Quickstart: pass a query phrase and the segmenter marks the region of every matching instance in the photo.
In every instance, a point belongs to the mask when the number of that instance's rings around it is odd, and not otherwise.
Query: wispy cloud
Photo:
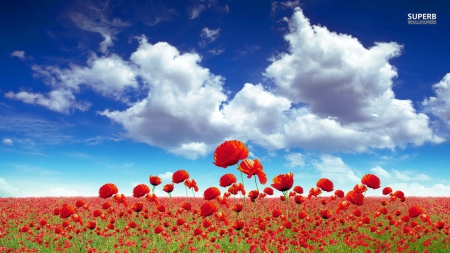
[[[14,51],[9,55],[12,57],[16,57],[22,60],[32,59],[32,57],[31,56],[27,56],[25,55],[25,51],[17,50],[19,51]]]
[[[2,141],[3,144],[9,146],[13,146],[13,140],[9,138],[4,138]]]

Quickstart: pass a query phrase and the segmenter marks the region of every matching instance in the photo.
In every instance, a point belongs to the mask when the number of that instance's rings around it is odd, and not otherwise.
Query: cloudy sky
[[[346,1],[338,3],[334,1],[115,1],[37,1],[19,0],[0,3],[0,184],[0,196],[96,196],[100,185],[111,182],[117,185],[121,193],[131,196],[134,185],[148,182],[149,175],[159,175],[165,184],[171,182],[171,173],[183,168],[198,182],[201,195],[208,186],[217,186],[220,176],[228,172],[239,176],[235,166],[224,169],[212,165],[214,149],[225,140],[236,139],[245,142],[252,158],[259,158],[270,181],[275,176],[293,171],[296,184],[308,190],[322,177],[332,179],[336,189],[349,190],[367,173],[379,175],[382,185],[405,191],[407,196],[441,196],[450,193],[450,101],[450,46],[450,4],[443,1],[425,2],[413,1]],[[433,24],[408,24],[408,13],[434,13],[436,18]],[[185,195],[184,186],[176,184],[174,195]],[[245,179],[246,189],[255,189],[253,181]],[[381,189],[367,193],[381,195]],[[160,188],[156,194],[164,195]]]

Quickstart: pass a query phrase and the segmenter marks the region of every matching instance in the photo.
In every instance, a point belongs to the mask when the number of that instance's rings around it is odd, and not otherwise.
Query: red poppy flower
[[[175,183],[181,183],[188,179],[189,177],[189,175],[187,171],[183,170],[177,170],[172,176],[172,182]]]
[[[87,228],[93,230],[91,229],[95,229],[96,225],[96,222],[94,221],[88,221],[86,227]]]
[[[274,194],[274,192],[272,188],[268,187],[266,187],[265,189],[264,187],[264,191],[263,189],[264,193],[266,193],[267,195],[271,195],[270,196]]]
[[[244,224],[245,224],[243,220],[238,220],[234,222],[232,226],[233,228],[234,229],[239,231],[240,230],[244,228]]]
[[[307,217],[309,215],[304,211],[302,211],[298,213],[298,217],[299,219],[303,219]]]
[[[164,230],[163,226],[159,225],[160,226],[155,227],[154,232],[155,234],[159,234],[164,231]]]
[[[438,221],[435,223],[435,227],[440,230],[444,228],[445,224],[443,221]]]
[[[419,215],[423,214],[424,211],[423,210],[420,206],[413,206],[408,210],[409,216],[410,218],[414,218],[419,216]]]
[[[166,184],[165,186],[164,184],[163,191],[164,191],[168,193],[171,193],[174,189],[174,185],[172,184]]]
[[[259,195],[259,191],[257,190],[253,190],[249,192],[248,196],[253,202]]]
[[[341,210],[345,210],[344,211],[348,209],[349,208],[351,203],[348,201],[341,201],[338,205],[338,207],[336,209],[336,214],[339,214]]]
[[[358,191],[352,190],[348,192],[345,197],[346,200],[351,202],[352,204],[359,205],[363,205],[364,195]]]
[[[373,189],[377,189],[380,188],[380,180],[376,175],[372,174],[367,174],[363,176],[361,180],[362,184],[366,185],[368,187]]]
[[[219,181],[219,185],[222,187],[227,187],[235,183],[236,183],[237,179],[236,178],[233,174],[226,174],[222,176]]]
[[[272,212],[272,217],[275,218],[279,217],[282,213],[279,209],[274,209]]]
[[[395,191],[395,192],[391,194],[394,196],[400,199],[406,198],[405,197],[403,192],[398,190],[399,191]]]
[[[320,178],[316,184],[316,186],[324,191],[329,192],[333,191],[334,187],[332,181],[326,178]]]
[[[59,216],[62,218],[67,218],[71,216],[75,213],[75,209],[71,206],[66,204],[65,203],[61,209],[60,208]]]
[[[241,162],[238,168],[241,172],[247,175],[247,178],[251,178],[254,174],[255,175],[257,176],[261,184],[265,184],[267,182],[267,178],[266,175],[263,170],[263,166],[261,164],[258,159],[253,160],[249,159],[245,159],[245,160]]]
[[[273,184],[271,184],[272,187],[282,192],[287,191],[292,188],[293,184],[293,173],[291,172],[287,174],[281,174],[273,178]]]
[[[321,209],[319,212],[320,216],[324,219],[328,219],[332,217],[332,214],[330,210],[325,209]]]
[[[205,200],[212,200],[221,195],[221,193],[219,189],[215,187],[208,187],[204,192],[203,196]]]
[[[192,207],[190,203],[188,202],[183,202],[181,206],[181,207],[187,211],[190,211]]]
[[[367,189],[366,185],[362,184],[356,184],[353,189],[355,191],[360,192],[358,193],[363,193],[367,191]]]
[[[117,186],[111,183],[108,183],[99,188],[99,197],[105,199],[110,197],[118,193],[118,189]]]
[[[157,206],[156,209],[160,212],[165,212],[165,206],[161,204]]]
[[[210,202],[210,201],[203,204],[200,209],[200,214],[202,217],[206,217],[211,215],[218,211],[218,209],[214,202]]]
[[[391,193],[392,193],[392,188],[390,187],[385,187],[384,189],[383,187],[382,193],[383,195],[387,195]]]
[[[83,206],[84,204],[85,206],[85,201],[83,200],[77,200],[75,204],[76,207],[79,208]]]
[[[124,194],[115,194],[113,198],[115,202],[119,204],[122,203],[127,207],[128,205],[126,198]]]
[[[304,197],[300,195],[296,195],[294,198],[295,202],[298,204],[300,204],[304,202],[305,200],[305,198]]]
[[[242,211],[243,209],[243,204],[239,203],[235,204],[232,208],[232,210],[238,213]]]
[[[145,184],[140,184],[136,186],[135,186],[133,190],[133,197],[139,198],[144,196],[149,193],[150,193],[150,188]]]
[[[334,195],[340,198],[343,198],[345,194],[344,193],[342,190],[336,190],[334,194],[336,194]]]
[[[297,193],[298,194],[303,194],[304,191],[302,187],[300,186],[295,186],[293,189],[293,191]]]
[[[311,188],[308,195],[308,199],[310,199],[313,197],[311,196],[318,197],[322,192],[322,190],[320,188],[316,187],[317,188]]]
[[[149,179],[151,185],[156,186],[157,186],[162,183],[162,181],[160,177],[156,176],[150,176]]]
[[[97,209],[93,211],[93,216],[94,218],[98,217],[102,215],[102,211],[99,209]]]
[[[243,183],[235,183],[228,188],[228,192],[234,195],[237,195],[239,191],[243,196],[244,194],[245,196],[246,192],[243,185],[241,184]]]
[[[214,160],[215,160],[214,164],[219,167],[226,168],[233,165],[237,164],[239,161],[248,157],[248,151],[245,145],[241,141],[233,140],[229,140],[231,141],[226,141],[218,146],[215,151],[214,156]]]
[[[131,205],[131,209],[136,212],[139,212],[143,210],[143,203],[141,202],[136,202]]]
[[[145,196],[146,200],[148,200],[150,202],[155,202],[155,203],[157,206],[159,202],[157,196],[154,194],[148,194]]]
[[[188,180],[184,181],[184,185],[190,189],[193,187],[196,193],[197,192],[198,192],[199,189],[195,180],[193,179],[186,179]]]
[[[360,215],[362,214],[360,209],[354,209],[352,212],[352,214],[358,217],[362,216]]]

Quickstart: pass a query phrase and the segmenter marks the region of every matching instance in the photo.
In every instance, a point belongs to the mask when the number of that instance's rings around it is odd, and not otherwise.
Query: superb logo
[[[437,15],[434,13],[408,13],[408,24],[437,24],[436,18],[437,20]]]

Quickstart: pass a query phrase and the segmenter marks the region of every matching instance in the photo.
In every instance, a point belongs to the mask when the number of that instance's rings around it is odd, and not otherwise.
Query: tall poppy
[[[291,172],[287,174],[281,174],[273,178],[273,184],[271,184],[272,187],[278,190],[283,192],[287,191],[292,188],[293,184],[293,173]]]
[[[346,193],[345,199],[353,204],[361,206],[362,204],[363,206],[364,195],[358,191],[352,190]]]
[[[215,187],[208,187],[204,192],[203,196],[205,200],[212,200],[221,195],[221,193],[219,189]]]
[[[195,180],[193,179],[186,179],[188,180],[184,181],[184,185],[190,189],[193,188],[197,193],[199,189]]]
[[[156,186],[157,186],[162,183],[162,181],[160,177],[156,176],[154,176],[150,175],[149,180],[151,185]]]
[[[265,187],[263,191],[265,192],[263,193],[267,193],[266,194],[271,196],[271,194],[272,196],[274,192],[272,188],[268,187]]]
[[[248,197],[252,200],[250,201],[255,201],[256,197],[257,199],[259,195],[259,191],[257,190],[251,190],[248,195]]]
[[[118,189],[117,186],[111,183],[108,183],[99,188],[99,197],[105,199],[110,197],[118,193]]]
[[[343,198],[345,194],[344,193],[342,190],[336,190],[334,194],[336,196],[340,198]]]
[[[219,181],[219,185],[222,187],[227,187],[235,183],[236,183],[237,179],[236,178],[233,174],[226,174],[222,176]]]
[[[392,193],[392,188],[390,187],[385,187],[384,189],[383,187],[382,193],[383,195],[387,195],[391,193]]]
[[[302,187],[300,186],[295,186],[293,189],[293,191],[297,193],[298,194],[303,194],[304,191]]]
[[[113,198],[115,202],[119,204],[122,203],[123,203],[126,208],[128,205],[126,198],[124,194],[115,194]]]
[[[235,183],[228,188],[228,192],[234,195],[237,195],[239,191],[243,195],[247,194],[246,193],[246,192],[242,183]]]
[[[187,171],[183,170],[177,170],[172,176],[172,182],[175,183],[181,183],[188,179],[189,177],[189,175]]]
[[[168,193],[171,193],[174,189],[174,185],[172,184],[166,184],[165,186],[164,184],[163,191],[164,191]]]
[[[317,181],[316,186],[323,190],[327,192],[329,192],[333,191],[334,187],[332,181],[326,178],[322,178]]]
[[[316,188],[311,188],[308,195],[308,199],[310,199],[313,197],[311,196],[318,197],[322,192],[322,190],[318,187],[314,187]]]
[[[238,203],[236,204],[232,207],[232,209],[233,211],[238,213],[242,211],[243,209],[243,205],[242,203]]]
[[[238,169],[242,172],[247,175],[248,178],[251,178],[255,174],[258,178],[261,184],[265,184],[267,182],[267,178],[266,175],[263,170],[263,166],[261,164],[258,159],[253,160],[249,159],[246,159],[240,163]]]
[[[150,193],[150,188],[145,184],[140,184],[136,186],[135,186],[133,190],[133,197],[139,198],[144,196],[149,193]]]
[[[219,145],[216,149],[214,155],[214,160],[215,160],[214,164],[219,167],[226,168],[233,165],[237,164],[239,161],[248,157],[248,150],[243,142],[235,140],[229,140]]]
[[[200,209],[200,214],[202,217],[206,217],[211,215],[218,211],[218,209],[214,202],[213,202],[210,201],[203,204]]]
[[[372,174],[367,174],[362,177],[361,182],[363,184],[370,188],[375,189],[381,188],[380,187],[380,180],[376,175]]]

